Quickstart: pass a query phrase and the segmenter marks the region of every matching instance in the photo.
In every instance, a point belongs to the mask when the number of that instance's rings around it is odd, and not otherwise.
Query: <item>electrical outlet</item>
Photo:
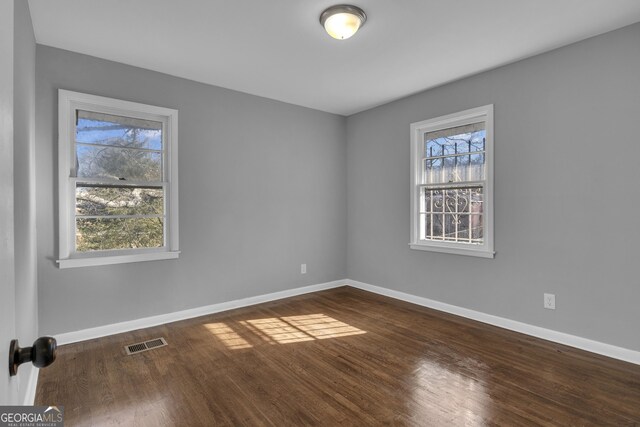
[[[547,309],[555,310],[556,308],[555,294],[544,293],[544,308]]]
[[[301,274],[306,274],[307,272],[307,265],[305,264],[301,264],[301,268],[300,270]]]

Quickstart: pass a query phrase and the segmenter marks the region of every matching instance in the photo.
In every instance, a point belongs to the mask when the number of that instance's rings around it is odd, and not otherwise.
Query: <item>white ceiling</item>
[[[318,20],[323,9],[340,1],[334,0],[29,0],[37,43],[48,45],[329,112],[348,115],[466,76],[640,21],[640,0],[355,0],[354,4],[364,9],[368,16],[367,24],[353,37],[345,41],[334,40],[325,33]]]

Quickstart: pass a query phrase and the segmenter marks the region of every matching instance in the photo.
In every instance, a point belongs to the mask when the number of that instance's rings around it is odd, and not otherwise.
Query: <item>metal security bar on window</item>
[[[419,214],[420,218],[421,239],[476,244],[481,244],[483,240],[483,187],[472,187],[437,189],[421,186],[421,205]]]
[[[485,176],[485,123],[482,122],[424,133],[424,152],[422,160],[422,182],[418,184],[419,198],[419,239],[423,240],[475,244],[482,244],[484,240],[483,212]]]

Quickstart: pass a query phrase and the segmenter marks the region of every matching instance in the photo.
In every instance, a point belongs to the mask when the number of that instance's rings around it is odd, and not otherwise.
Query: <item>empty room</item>
[[[640,2],[636,0],[398,0],[366,0],[345,4],[322,0],[3,0],[0,4],[0,360],[0,426],[534,426],[640,426],[640,216]]]

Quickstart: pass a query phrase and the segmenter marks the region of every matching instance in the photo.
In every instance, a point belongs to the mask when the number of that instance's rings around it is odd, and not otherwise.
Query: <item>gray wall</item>
[[[444,86],[349,117],[347,123],[348,157],[348,278],[640,351],[640,309],[640,280],[637,269],[640,235],[637,211],[640,207],[640,143],[638,125],[640,114],[640,23],[628,27]],[[497,256],[493,260],[409,250],[409,123],[491,103],[495,104],[495,245]],[[553,311],[543,309],[543,292],[556,293],[557,309]]]
[[[640,115],[640,24],[635,25],[428,91],[350,117],[344,118],[53,48],[37,46],[36,101],[38,266],[41,333],[60,333],[348,277],[352,279],[640,351],[640,338],[633,327],[639,323],[640,280],[635,272],[640,227],[636,226],[640,151],[635,123]],[[56,109],[58,87],[180,109],[180,226],[182,257],[178,260],[60,270],[53,264],[57,254]],[[495,184],[496,256],[493,260],[409,250],[409,123],[490,103],[495,104],[496,164]],[[542,294],[549,291],[557,295],[557,311],[543,310]],[[298,264],[306,261],[310,273],[301,277]]]
[[[345,278],[346,272],[346,119],[342,117],[207,85],[121,64],[39,45],[36,54],[36,131],[38,258],[40,329],[42,334],[67,332]],[[180,243],[182,253],[179,260],[161,261],[59,270],[54,263],[57,255],[57,92],[59,88],[179,109]],[[300,263],[307,263],[308,274],[300,275]]]

